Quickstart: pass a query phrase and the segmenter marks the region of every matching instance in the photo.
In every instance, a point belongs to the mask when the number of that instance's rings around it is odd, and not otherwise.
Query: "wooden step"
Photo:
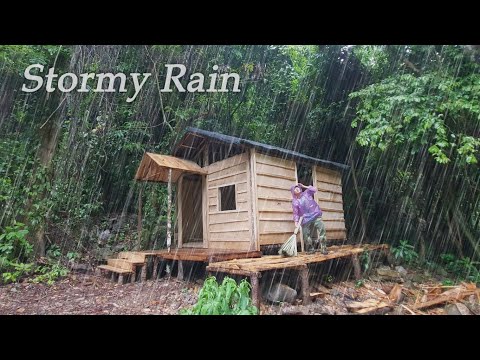
[[[136,264],[140,264],[145,262],[145,255],[141,253],[135,252],[121,252],[117,255],[117,259],[122,259],[127,260],[131,262]]]
[[[129,270],[115,267],[107,265],[101,265],[97,267],[97,268],[113,272],[120,274],[129,274],[133,272],[132,270]]]
[[[107,265],[117,268],[120,268],[126,270],[133,271],[134,265],[133,263],[127,260],[121,259],[108,259],[107,261]]]

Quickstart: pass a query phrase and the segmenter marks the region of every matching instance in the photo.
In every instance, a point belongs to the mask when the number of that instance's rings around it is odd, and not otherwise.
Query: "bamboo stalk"
[[[168,195],[167,216],[167,244],[168,252],[170,252],[171,246],[171,213],[172,193],[172,186],[171,179],[172,175],[172,171],[171,167],[168,171]]]

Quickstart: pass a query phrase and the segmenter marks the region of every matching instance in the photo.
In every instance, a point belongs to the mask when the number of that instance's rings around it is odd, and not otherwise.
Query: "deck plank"
[[[308,254],[300,253],[295,257],[283,257],[279,255],[268,255],[260,258],[248,259],[237,259],[212,263],[211,262],[207,268],[208,271],[217,272],[228,272],[232,270],[240,270],[253,273],[263,271],[281,269],[299,267],[314,263],[318,263],[338,258],[349,257],[367,251],[387,249],[388,245],[372,245],[354,246],[350,245],[340,246],[332,246],[327,249],[331,252],[325,256],[320,253]]]

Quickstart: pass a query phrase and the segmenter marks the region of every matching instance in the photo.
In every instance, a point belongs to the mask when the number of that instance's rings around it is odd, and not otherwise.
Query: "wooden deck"
[[[250,276],[252,288],[252,298],[255,306],[259,307],[260,301],[259,279],[263,271],[286,269],[299,270],[302,282],[301,289],[302,287],[303,304],[309,303],[308,264],[319,263],[334,259],[340,258],[351,257],[356,278],[361,278],[361,269],[358,254],[367,251],[371,251],[380,250],[384,251],[388,249],[388,245],[383,244],[381,245],[365,245],[359,246],[349,245],[328,247],[329,254],[325,255],[318,253],[310,254],[300,253],[295,257],[283,257],[279,255],[264,256],[260,258],[246,259],[237,259],[212,263],[207,266],[207,270],[211,273],[220,272],[236,275]]]
[[[166,260],[187,261],[194,261],[212,263],[236,259],[260,258],[262,254],[260,251],[232,251],[221,249],[188,248],[182,248],[180,249],[171,249],[171,251],[166,250],[161,250],[149,252],[139,252],[155,256]]]

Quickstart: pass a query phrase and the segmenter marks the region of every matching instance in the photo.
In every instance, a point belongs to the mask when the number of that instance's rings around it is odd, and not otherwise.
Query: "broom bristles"
[[[297,240],[296,235],[292,235],[281,247],[278,253],[281,255],[290,257],[294,256],[297,256]]]

